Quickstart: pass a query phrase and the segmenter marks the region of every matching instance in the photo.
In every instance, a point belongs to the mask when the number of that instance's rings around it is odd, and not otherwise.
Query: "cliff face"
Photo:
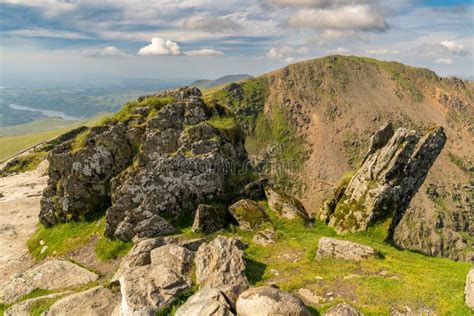
[[[262,168],[284,189],[298,194],[307,210],[319,216],[320,208],[323,201],[331,197],[344,174],[358,170],[361,166],[372,135],[386,122],[392,122],[394,128],[404,127],[422,136],[434,126],[443,126],[447,139],[444,148],[428,173],[424,182],[415,192],[407,210],[394,231],[394,241],[403,247],[434,255],[446,256],[456,259],[470,260],[474,236],[472,176],[474,151],[474,91],[472,83],[453,78],[442,78],[427,69],[414,68],[393,62],[384,62],[366,58],[334,56],[294,64],[257,78],[231,85],[217,91],[212,91],[206,98],[215,99],[232,108],[237,114],[238,120],[247,132],[246,148],[250,159],[261,164]]]
[[[238,127],[219,105],[207,106],[201,99],[201,91],[191,88],[183,88],[143,98],[129,104],[110,121],[86,131],[74,140],[57,147],[49,155],[49,181],[42,198],[40,220],[47,227],[58,222],[86,218],[98,211],[106,209],[106,233],[108,237],[126,240],[168,234],[175,231],[175,224],[192,213],[200,203],[227,203],[240,183],[229,183],[229,179],[246,166],[247,159],[243,135]]]

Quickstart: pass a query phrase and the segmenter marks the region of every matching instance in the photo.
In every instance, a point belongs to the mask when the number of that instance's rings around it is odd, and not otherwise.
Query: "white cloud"
[[[352,30],[338,30],[326,29],[328,30],[323,30],[320,35],[320,37],[323,41],[323,45],[325,40],[326,41],[334,41],[350,39],[360,40],[361,41],[366,42],[369,40],[368,36],[359,33]]]
[[[341,7],[320,9],[309,9],[299,10],[289,18],[288,22],[290,26],[301,27],[311,27],[324,29],[343,30],[365,30],[382,31],[387,29],[387,24],[383,16],[367,4],[362,5],[345,5]]]
[[[314,7],[323,7],[327,6],[331,4],[331,0],[267,0],[266,2],[269,4],[274,5],[289,6]]]
[[[286,45],[280,48],[272,48],[266,53],[266,57],[270,59],[277,59],[283,62],[287,63],[291,63],[299,59],[294,56],[295,55],[302,55],[310,53],[308,48],[304,46],[298,47],[286,46]]]
[[[98,48],[92,48],[84,49],[81,54],[82,55],[86,57],[127,57],[128,55],[126,53],[114,46],[106,46],[108,47]]]
[[[225,54],[221,51],[212,49],[200,49],[198,50],[192,50],[184,52],[185,55],[188,56],[221,56]]]
[[[30,37],[34,38],[35,37],[51,38],[74,39],[89,39],[92,38],[86,35],[75,32],[59,30],[51,29],[37,28],[32,29],[28,29],[9,31],[5,33],[11,36],[24,37]]]
[[[372,49],[366,50],[367,54],[374,55],[398,55],[400,52],[396,50],[392,50],[385,48],[380,48],[376,49]]]
[[[182,55],[179,45],[175,42],[157,37],[151,39],[151,44],[141,48],[138,52],[138,55]]]
[[[435,60],[435,63],[440,64],[449,65],[453,64],[453,60],[450,58],[439,58]]]
[[[468,51],[464,49],[464,45],[455,41],[454,41],[444,40],[446,41],[441,41],[440,44],[448,49],[451,53],[456,55],[465,56],[470,55],[469,51]]]
[[[327,52],[329,54],[346,55],[348,55],[352,52],[349,49],[340,47],[335,49],[334,49]]]

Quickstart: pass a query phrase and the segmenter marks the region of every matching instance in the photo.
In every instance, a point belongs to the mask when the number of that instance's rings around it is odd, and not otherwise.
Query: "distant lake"
[[[71,121],[78,120],[79,118],[67,115],[65,113],[57,111],[48,110],[31,108],[32,107],[23,106],[15,104],[8,104],[11,109],[23,111],[39,112],[44,115],[50,117],[56,117],[60,118],[64,120]]]

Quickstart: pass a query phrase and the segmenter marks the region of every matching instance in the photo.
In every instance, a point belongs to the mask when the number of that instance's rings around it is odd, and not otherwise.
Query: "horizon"
[[[69,2],[50,0],[23,1],[19,0],[0,0],[1,83],[10,78],[43,77],[60,79],[75,76],[83,78],[134,78],[159,80],[214,79],[227,75],[244,73],[257,76],[299,61],[336,54],[352,55],[399,62],[413,66],[431,69],[441,76],[472,77],[474,72],[472,27],[474,7],[471,1],[360,0],[356,1],[296,0],[250,0],[242,1],[228,0],[217,3],[209,0],[151,1],[136,3],[129,1],[112,2],[104,1],[98,3],[88,0]]]

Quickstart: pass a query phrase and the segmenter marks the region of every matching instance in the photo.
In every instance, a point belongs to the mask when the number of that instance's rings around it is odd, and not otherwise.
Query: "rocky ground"
[[[28,252],[26,245],[27,240],[35,230],[38,221],[38,217],[40,209],[39,204],[43,189],[45,188],[47,180],[46,171],[46,165],[42,164],[37,170],[6,177],[0,177],[0,248],[2,249],[0,259],[0,284],[9,279],[13,274],[24,271],[35,262]]]

